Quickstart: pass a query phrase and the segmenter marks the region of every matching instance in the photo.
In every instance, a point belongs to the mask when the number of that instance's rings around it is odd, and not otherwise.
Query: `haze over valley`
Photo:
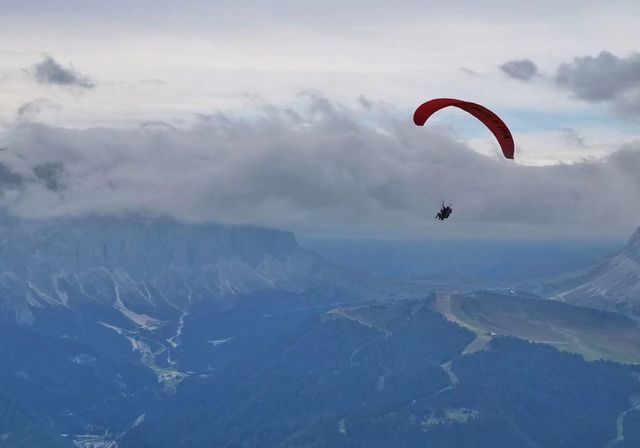
[[[404,275],[377,275],[339,265],[299,245],[292,233],[253,227],[185,224],[169,218],[99,217],[31,221],[5,217],[0,232],[2,311],[1,379],[4,412],[20,423],[4,431],[6,442],[24,440],[21,431],[38,428],[34,435],[64,446],[196,446],[221,444],[255,446],[384,446],[389,440],[445,446],[529,446],[533,445],[602,446],[617,437],[616,419],[634,422],[640,389],[640,330],[630,302],[619,312],[597,310],[620,308],[617,287],[586,307],[567,304],[562,293],[539,295],[547,283],[526,283],[514,262],[518,254],[527,254],[525,266],[543,265],[556,255],[559,265],[600,273],[622,256],[632,256],[637,235],[609,262],[606,257],[618,247],[596,244],[588,249],[570,244],[546,251],[535,258],[519,243],[496,253],[492,262],[508,264],[519,275],[485,276],[483,289],[474,289],[477,261],[457,257],[460,266],[447,276],[426,263],[414,282]],[[365,246],[374,254],[378,246],[361,242],[350,253],[356,258]],[[408,264],[381,259],[377,262],[398,269]],[[384,244],[399,253],[407,247],[389,242]],[[433,254],[442,253],[442,246],[432,244]],[[442,289],[458,281],[461,289]],[[594,411],[574,418],[579,409]],[[590,432],[583,431],[585,418],[590,422]],[[602,267],[583,266],[598,261]],[[629,431],[624,440],[636,440]],[[539,376],[540,365],[549,371]]]

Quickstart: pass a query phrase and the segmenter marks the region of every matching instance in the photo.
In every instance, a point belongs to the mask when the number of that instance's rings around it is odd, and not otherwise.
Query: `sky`
[[[0,204],[10,213],[31,217],[140,212],[171,215],[183,220],[232,222],[287,228],[305,234],[430,237],[620,237],[640,226],[640,32],[637,28],[638,1],[446,1],[174,1],[0,0]],[[419,104],[433,97],[453,97],[482,103],[500,115],[512,130],[516,143],[516,162],[501,159],[496,141],[482,125],[460,110],[442,111],[423,128],[414,127],[410,116]],[[432,221],[441,199],[454,203],[454,219],[441,224]]]

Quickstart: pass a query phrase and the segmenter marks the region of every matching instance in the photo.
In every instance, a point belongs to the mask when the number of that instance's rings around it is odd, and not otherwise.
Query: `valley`
[[[619,447],[638,439],[629,424],[637,415],[631,399],[639,394],[640,333],[637,321],[619,313],[563,303],[520,290],[438,289],[427,282],[410,283],[343,268],[298,246],[291,233],[246,227],[186,225],[169,220],[83,219],[0,228],[0,317],[0,355],[6,362],[0,366],[0,392],[33,415],[34,422],[46,422],[62,444],[69,441],[82,448],[146,448],[211,446],[296,448],[301,446],[380,447],[395,443],[411,446],[502,448],[542,446],[601,447],[610,442]],[[579,432],[587,420],[591,426],[590,433]],[[536,372],[543,363],[545,375]]]

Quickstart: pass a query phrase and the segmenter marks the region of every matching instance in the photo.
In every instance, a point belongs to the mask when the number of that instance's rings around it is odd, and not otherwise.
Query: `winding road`
[[[615,438],[608,442],[605,448],[610,448],[614,447],[625,439],[624,434],[624,420],[627,414],[636,410],[640,410],[640,405],[636,405],[619,414],[616,420],[616,430],[617,434]]]

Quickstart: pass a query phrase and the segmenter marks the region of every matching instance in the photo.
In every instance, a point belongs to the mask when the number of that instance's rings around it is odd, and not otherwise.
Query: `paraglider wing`
[[[428,101],[419,106],[414,113],[414,122],[416,125],[423,126],[431,115],[443,108],[453,106],[464,110],[472,115],[482,122],[493,134],[498,141],[505,157],[509,159],[513,159],[515,150],[513,137],[510,131],[504,122],[493,112],[481,105],[471,102],[456,99],[446,98],[441,98]]]

